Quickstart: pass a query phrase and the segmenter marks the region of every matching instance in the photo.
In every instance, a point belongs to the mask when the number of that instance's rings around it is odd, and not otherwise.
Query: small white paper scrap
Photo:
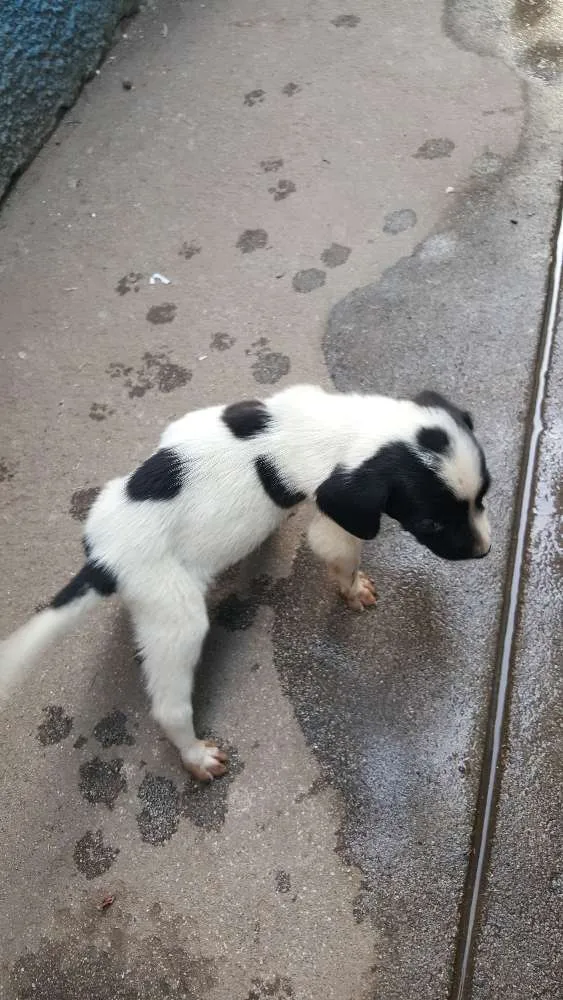
[[[150,278],[150,284],[153,285],[158,282],[167,285],[171,283],[169,279],[165,276],[159,273],[153,273]]]

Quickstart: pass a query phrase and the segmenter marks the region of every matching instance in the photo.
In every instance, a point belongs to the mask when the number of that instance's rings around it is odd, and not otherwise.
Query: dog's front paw
[[[369,607],[374,606],[377,600],[377,595],[373,581],[363,572],[358,572],[351,588],[342,594],[349,608],[356,611],[362,611]]]
[[[209,781],[226,773],[228,756],[211,742],[198,740],[182,756],[183,764],[193,777],[201,781]]]

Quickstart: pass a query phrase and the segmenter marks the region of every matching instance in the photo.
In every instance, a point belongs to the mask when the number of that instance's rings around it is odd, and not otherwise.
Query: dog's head
[[[379,529],[381,514],[385,513],[397,521],[422,544],[444,559],[455,560],[484,557],[490,550],[490,527],[484,504],[490,481],[483,450],[475,437],[471,416],[436,393],[427,391],[416,397],[406,425],[402,423],[401,432],[396,438],[389,427],[389,441],[355,470],[336,469],[317,491],[317,502],[320,509],[357,538],[374,538]]]

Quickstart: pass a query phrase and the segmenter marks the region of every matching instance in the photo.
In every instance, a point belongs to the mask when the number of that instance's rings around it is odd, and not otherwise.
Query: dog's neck
[[[391,441],[412,440],[416,430],[416,404],[383,396],[328,393],[315,386],[296,386],[268,400],[269,407],[280,416],[279,431],[272,436],[269,443],[270,453],[283,473],[297,489],[313,498],[318,488],[336,467],[355,467]]]

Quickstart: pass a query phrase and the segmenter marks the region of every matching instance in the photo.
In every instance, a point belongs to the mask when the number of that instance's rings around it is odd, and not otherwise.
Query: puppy
[[[296,505],[308,500],[317,508],[307,536],[312,550],[327,564],[348,606],[359,611],[375,603],[374,585],[359,569],[361,540],[376,538],[383,513],[394,519],[436,555],[449,560],[480,558],[490,550],[490,529],[483,503],[490,481],[483,451],[474,435],[471,417],[436,393],[424,392],[413,401],[372,395],[332,394],[307,385],[289,388],[264,401],[247,401],[190,412],[164,430],[158,450],[130,475],[109,482],[94,503],[87,520],[83,540],[86,559],[82,568],[44,609],[0,646],[0,689],[5,689],[57,637],[68,629],[102,597],[118,593],[131,613],[154,717],[180,753],[184,765],[197,779],[208,780],[225,772],[226,758],[217,746],[197,740],[193,727],[191,698],[194,672],[209,625],[205,597],[215,576],[259,546]]]

